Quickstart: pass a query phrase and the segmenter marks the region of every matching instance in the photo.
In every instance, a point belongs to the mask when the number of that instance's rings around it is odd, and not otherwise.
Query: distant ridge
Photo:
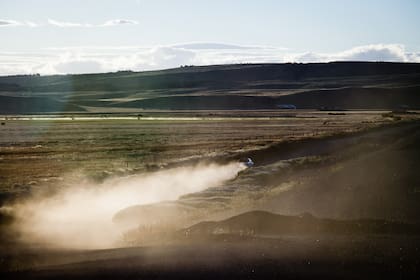
[[[304,109],[334,108],[347,109],[391,109],[400,107],[420,109],[420,63],[363,62],[302,63],[271,64],[245,64],[202,66],[189,66],[159,71],[141,72],[123,71],[114,73],[71,75],[56,75],[50,76],[26,75],[0,77],[0,113],[5,114],[80,112],[92,110],[104,112],[132,109],[132,111],[144,109],[185,110],[277,109],[279,104],[292,104]],[[34,104],[32,98],[41,98],[43,102]]]

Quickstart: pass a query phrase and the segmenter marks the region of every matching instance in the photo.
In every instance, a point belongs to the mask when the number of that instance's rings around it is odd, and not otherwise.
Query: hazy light
[[[133,205],[146,204],[167,200],[174,200],[185,194],[199,191],[219,185],[225,181],[234,178],[240,170],[245,169],[244,165],[235,162],[225,165],[199,165],[192,167],[183,167],[159,171],[150,173],[110,179],[100,184],[82,182],[47,198],[40,198],[13,205],[9,208],[17,218],[16,229],[23,234],[23,242],[43,242],[53,245],[63,247],[92,248],[103,248],[115,246],[123,230],[112,223],[112,216],[120,210]]]

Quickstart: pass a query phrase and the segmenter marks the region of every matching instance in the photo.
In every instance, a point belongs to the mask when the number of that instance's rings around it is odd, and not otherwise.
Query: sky
[[[420,25],[420,1],[414,0],[296,0],[292,1],[272,0],[214,0],[210,1],[198,0],[0,0],[0,75],[25,74],[59,74],[108,72],[124,70],[142,71],[178,67],[182,65],[200,65],[234,63],[293,62],[321,62],[350,60],[420,62],[420,37],[417,29]]]

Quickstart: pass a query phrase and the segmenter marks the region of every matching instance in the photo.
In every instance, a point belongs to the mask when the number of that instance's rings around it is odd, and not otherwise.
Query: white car
[[[249,158],[247,158],[243,160],[240,161],[245,165],[245,166],[249,168],[254,166],[254,163],[251,158],[247,157]]]

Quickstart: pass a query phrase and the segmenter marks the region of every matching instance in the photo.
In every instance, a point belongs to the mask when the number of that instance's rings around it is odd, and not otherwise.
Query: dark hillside
[[[403,106],[415,109],[420,108],[420,100],[418,92],[420,87],[420,64],[412,63],[360,62],[335,62],[333,63],[294,64],[259,64],[195,66],[158,71],[138,72],[125,71],[113,73],[74,75],[39,76],[37,75],[0,77],[0,96],[12,96],[19,99],[3,99],[0,113],[12,113],[55,112],[60,106],[53,105],[47,98],[54,97],[56,101],[73,104],[69,106],[63,106],[62,111],[84,110],[72,105],[96,107],[100,112],[108,112],[112,107],[114,112],[120,108],[143,109],[179,109],[183,110],[222,109],[274,109],[279,104],[293,104],[300,108],[308,108],[317,109],[321,107],[352,109],[390,109]],[[21,96],[45,98],[45,105],[19,105],[27,103],[27,99],[20,100]]]

